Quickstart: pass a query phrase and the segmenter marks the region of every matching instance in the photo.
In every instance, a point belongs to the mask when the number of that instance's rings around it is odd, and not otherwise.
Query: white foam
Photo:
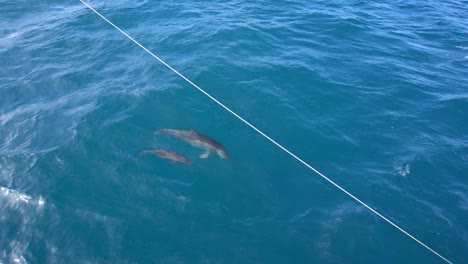
[[[21,257],[17,257],[12,260],[16,263],[27,263],[23,256],[19,256]]]
[[[41,195],[37,201],[37,205],[39,206],[43,206],[45,202],[42,196]]]
[[[410,164],[403,165],[399,165],[395,164],[394,167],[394,169],[395,173],[399,175],[404,177],[410,174],[411,170]]]
[[[4,187],[0,187],[0,197],[4,197],[8,202],[14,205],[19,204],[17,203],[36,204],[42,206],[45,202],[43,198],[41,197],[37,200],[28,195],[15,190]]]

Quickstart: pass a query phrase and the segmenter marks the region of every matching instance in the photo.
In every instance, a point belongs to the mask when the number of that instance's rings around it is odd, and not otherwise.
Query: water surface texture
[[[118,32],[79,1],[22,1],[2,0],[0,6],[0,263],[444,263],[441,259],[381,219],[318,176],[206,97]],[[290,150],[451,261],[464,264],[468,261],[468,2],[456,0],[364,1],[243,1],[89,1],[91,5],[179,71]],[[151,134],[161,128],[193,129],[220,142],[233,159],[221,159],[215,155],[201,159],[202,150],[171,136]],[[151,154],[136,156],[143,149],[167,149],[183,154],[192,164],[175,163]]]

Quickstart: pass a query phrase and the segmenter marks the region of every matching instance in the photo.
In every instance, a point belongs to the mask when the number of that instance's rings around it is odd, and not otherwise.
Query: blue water
[[[143,51],[78,1],[4,1],[0,1],[0,263],[444,263],[441,259],[378,217],[245,125]],[[290,150],[451,261],[468,263],[468,2],[456,0],[366,1],[251,1],[90,1],[91,5],[179,71]],[[154,130],[162,128],[194,129],[221,142],[233,158],[228,161],[215,156],[200,160],[202,151],[172,137],[151,135]],[[135,156],[140,150],[160,148],[177,151],[192,161],[193,165],[174,163],[153,155]]]

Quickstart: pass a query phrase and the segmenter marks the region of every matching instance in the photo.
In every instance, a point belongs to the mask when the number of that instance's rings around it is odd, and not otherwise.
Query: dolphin
[[[198,133],[194,129],[190,128],[189,130],[167,129],[160,129],[155,131],[154,134],[159,134],[157,135],[163,134],[173,136],[179,138],[195,147],[202,148],[205,152],[199,158],[207,158],[211,154],[216,154],[224,159],[231,159],[229,155],[225,149],[222,144],[211,138],[205,135]]]
[[[166,159],[170,160],[174,163],[175,162],[179,162],[189,164],[191,164],[191,162],[184,156],[176,152],[168,150],[160,149],[156,149],[154,150],[143,150],[138,153],[138,157],[144,154],[149,153],[153,154]]]

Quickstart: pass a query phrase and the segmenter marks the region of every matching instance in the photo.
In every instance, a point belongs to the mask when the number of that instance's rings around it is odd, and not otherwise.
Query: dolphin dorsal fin
[[[189,131],[191,133],[196,133],[196,131],[192,128],[190,128]]]

